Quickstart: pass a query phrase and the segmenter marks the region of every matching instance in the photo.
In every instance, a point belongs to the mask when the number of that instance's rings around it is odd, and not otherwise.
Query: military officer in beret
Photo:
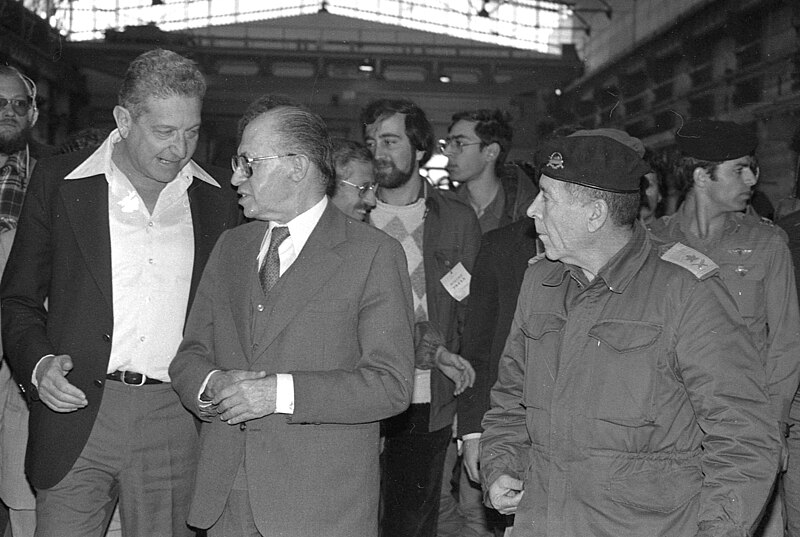
[[[758,522],[774,482],[779,464],[778,428],[771,409],[765,374],[751,335],[710,259],[680,243],[667,248],[655,243],[638,220],[640,179],[649,168],[631,147],[605,136],[583,135],[551,140],[540,157],[540,192],[528,210],[545,248],[546,257],[528,268],[491,397],[491,408],[484,417],[481,441],[481,470],[487,503],[504,513],[516,513],[513,536],[534,537],[556,536],[675,537],[749,536]]]
[[[677,167],[679,178],[688,190],[685,200],[676,213],[662,218],[651,226],[651,231],[666,242],[679,241],[705,254],[719,267],[720,276],[733,297],[748,327],[766,368],[768,392],[772,405],[774,419],[778,421],[784,434],[788,434],[789,410],[800,379],[800,318],[792,263],[785,232],[771,223],[745,211],[758,176],[754,161],[757,139],[753,131],[735,123],[710,120],[696,120],[686,124],[676,134],[676,143],[682,155]],[[783,503],[777,492],[756,535],[767,537],[784,537]]]

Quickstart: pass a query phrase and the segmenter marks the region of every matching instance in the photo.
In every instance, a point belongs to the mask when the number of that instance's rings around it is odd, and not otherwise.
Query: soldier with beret
[[[749,536],[759,521],[780,464],[779,432],[766,387],[766,375],[751,335],[710,258],[680,243],[668,247],[654,242],[638,219],[640,179],[649,168],[631,147],[606,136],[578,135],[551,141],[540,154],[541,190],[529,209],[547,257],[528,267],[491,396],[491,408],[484,417],[481,441],[481,471],[487,503],[503,513],[516,513],[512,536],[623,536],[674,537]]]
[[[679,241],[705,254],[719,267],[719,274],[733,297],[748,327],[766,370],[768,390],[775,420],[779,422],[784,435],[788,434],[789,412],[800,378],[800,318],[792,262],[785,232],[768,221],[745,211],[758,177],[753,159],[758,140],[752,131],[736,123],[710,120],[696,120],[686,124],[676,134],[676,140],[681,156],[678,166],[679,178],[689,189],[684,202],[674,215],[663,217],[651,226],[651,232],[669,243]],[[783,537],[785,523],[780,495],[776,492],[756,536]]]

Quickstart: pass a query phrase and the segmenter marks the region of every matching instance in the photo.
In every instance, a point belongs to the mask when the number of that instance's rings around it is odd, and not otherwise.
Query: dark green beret
[[[750,129],[734,122],[699,119],[688,122],[676,131],[675,138],[678,148],[684,155],[704,160],[721,162],[736,159],[753,153],[759,143],[755,133]]]
[[[595,135],[580,135],[576,133],[567,137],[554,139],[547,142],[538,153],[538,164],[542,174],[555,179],[607,191],[622,193],[634,193],[640,190],[640,178],[651,169],[631,147],[611,137]]]

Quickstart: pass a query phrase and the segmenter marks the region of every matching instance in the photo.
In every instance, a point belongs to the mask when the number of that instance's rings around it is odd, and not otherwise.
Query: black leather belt
[[[118,370],[106,375],[107,380],[119,381],[127,385],[141,386],[147,384],[162,384],[163,382],[157,379],[147,377],[143,374],[129,371],[122,371]]]

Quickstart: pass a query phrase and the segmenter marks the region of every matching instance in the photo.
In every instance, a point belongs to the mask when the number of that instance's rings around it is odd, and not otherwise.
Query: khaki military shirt
[[[787,424],[789,410],[800,380],[800,318],[793,266],[785,232],[773,224],[758,217],[742,213],[728,213],[721,237],[704,240],[689,233],[689,222],[694,216],[693,211],[684,204],[676,214],[661,218],[651,226],[651,232],[663,241],[684,243],[711,258],[719,267],[720,276],[733,297],[742,316],[746,322],[765,364],[769,393],[778,419]]]

